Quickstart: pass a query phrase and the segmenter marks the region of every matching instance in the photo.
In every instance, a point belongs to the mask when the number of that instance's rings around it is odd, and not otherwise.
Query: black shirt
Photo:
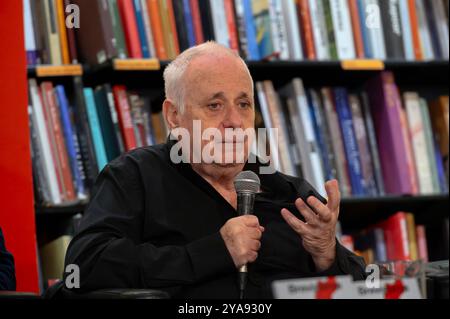
[[[0,290],[5,290],[14,291],[16,287],[15,273],[14,266],[14,261],[13,257],[6,249],[3,234],[0,227]]]
[[[174,141],[165,144],[133,150],[110,162],[101,172],[96,182],[90,203],[81,222],[79,231],[70,244],[66,257],[66,264],[74,263],[80,266],[81,291],[105,288],[155,288],[165,290],[174,298],[238,298],[237,271],[219,231],[228,219],[237,217],[237,212],[215,189],[186,163],[174,164],[169,158],[170,148]],[[300,217],[293,203],[297,197],[305,199],[312,194],[325,201],[305,180],[280,174],[258,175],[259,164],[246,164],[245,169],[253,170],[261,179],[261,193],[256,194],[254,213],[259,219],[260,224],[265,227],[257,260],[249,266],[249,278],[245,295],[249,298],[270,297],[270,282],[277,278],[351,274],[356,279],[364,279],[364,262],[337,242],[335,263],[326,272],[316,273],[311,256],[302,247],[301,238],[286,223],[279,212],[284,206]]]

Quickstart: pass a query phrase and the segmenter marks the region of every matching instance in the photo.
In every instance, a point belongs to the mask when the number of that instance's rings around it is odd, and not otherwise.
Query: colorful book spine
[[[260,60],[260,53],[257,40],[257,35],[254,20],[251,0],[242,0],[243,2],[244,20],[246,24],[246,31],[247,43],[249,54],[246,59],[253,60]]]
[[[354,44],[353,35],[351,24],[349,11],[348,2],[344,0],[330,0],[332,17],[333,17],[333,21],[334,31],[339,59],[354,59],[356,56]]]
[[[104,143],[99,120],[97,112],[94,98],[94,94],[92,88],[84,88],[83,92],[86,102],[86,107],[89,124],[91,130],[92,140],[94,147],[97,160],[98,170],[101,171],[107,164],[107,157]]]
[[[194,29],[194,25],[192,13],[190,4],[190,0],[182,0],[183,2],[183,9],[186,26],[187,32],[189,48],[196,45],[196,38]]]
[[[76,148],[74,137],[76,135],[70,119],[70,115],[69,106],[67,98],[64,87],[62,85],[58,85],[55,89],[60,108],[60,113],[62,126],[69,160],[72,174],[76,188],[78,198],[83,198],[86,194],[83,178],[82,179],[83,174],[80,169]]]
[[[404,55],[407,60],[414,60],[415,58],[413,42],[412,28],[410,18],[410,14],[408,5],[408,1],[399,1],[400,17],[403,34],[403,39]]]
[[[119,10],[123,24],[124,28],[129,57],[132,58],[142,58],[143,55],[137,23],[134,9],[133,0],[118,0]]]
[[[197,45],[202,43],[205,41],[204,38],[202,25],[200,15],[199,0],[190,0],[190,4],[193,23],[196,43]]]
[[[119,121],[122,133],[124,140],[125,150],[128,151],[133,149],[137,147],[137,144],[135,136],[130,110],[127,94],[125,86],[121,85],[113,85],[113,91],[115,103],[119,117]]]
[[[142,8],[141,9],[141,5],[140,0],[133,0],[134,15],[135,17],[137,28],[139,38],[141,46],[142,56],[144,58],[150,58],[150,52],[146,34]]]
[[[365,195],[366,191],[364,185],[364,178],[362,172],[360,156],[354,130],[352,116],[350,110],[347,92],[345,88],[334,88],[334,94],[336,111],[338,115],[341,130],[344,143],[344,147],[348,163],[351,184],[352,186],[352,195],[359,196]]]

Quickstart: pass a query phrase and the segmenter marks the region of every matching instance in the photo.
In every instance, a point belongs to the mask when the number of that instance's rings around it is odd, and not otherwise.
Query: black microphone
[[[237,195],[237,210],[239,216],[251,214],[253,213],[253,207],[254,203],[255,195],[259,190],[260,186],[260,179],[254,172],[250,171],[243,171],[237,175],[234,181],[234,184]],[[239,268],[239,279],[240,299],[243,299],[246,285],[247,281],[247,265],[244,265]]]

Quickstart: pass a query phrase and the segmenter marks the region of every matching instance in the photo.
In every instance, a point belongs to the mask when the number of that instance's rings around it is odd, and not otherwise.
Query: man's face
[[[202,56],[193,60],[187,69],[184,76],[185,90],[185,112],[179,116],[179,126],[187,129],[191,135],[191,139],[197,137],[194,133],[194,120],[200,120],[202,135],[207,128],[209,132],[215,128],[222,138],[214,145],[221,149],[221,160],[214,160],[215,165],[225,166],[236,165],[229,162],[231,157],[233,163],[240,158],[244,158],[244,163],[247,159],[248,149],[251,142],[248,138],[244,140],[226,139],[226,131],[240,129],[245,130],[254,128],[254,101],[252,85],[252,81],[242,62],[231,56]],[[201,140],[201,148],[203,151],[208,143],[211,148],[210,141],[215,138],[208,133],[212,137],[208,140]],[[191,145],[198,141],[191,140]],[[196,153],[194,149],[192,153]]]

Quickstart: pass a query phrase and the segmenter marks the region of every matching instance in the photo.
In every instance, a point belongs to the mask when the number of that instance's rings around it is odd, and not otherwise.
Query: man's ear
[[[179,126],[179,111],[178,109],[171,100],[167,99],[165,99],[163,103],[162,108],[163,115],[165,119],[169,129],[172,129]]]

